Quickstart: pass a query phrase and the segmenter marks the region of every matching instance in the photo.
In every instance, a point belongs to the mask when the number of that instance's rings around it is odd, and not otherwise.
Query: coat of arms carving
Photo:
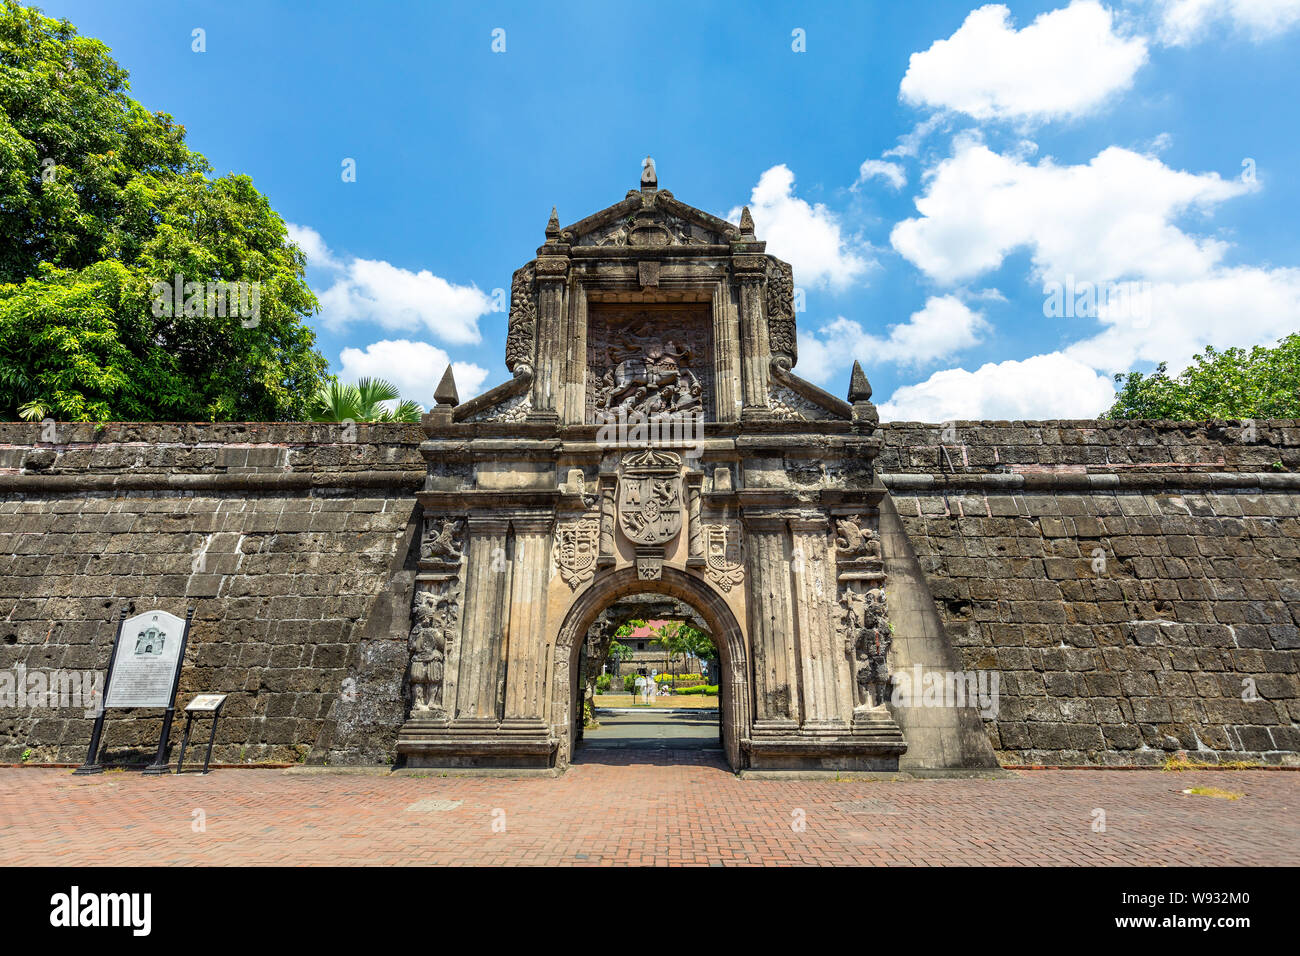
[[[623,532],[636,546],[638,575],[643,579],[657,579],[661,576],[663,547],[680,533],[682,526],[682,493],[681,460],[678,455],[652,449],[626,456],[618,484],[618,511],[619,525]]]
[[[554,549],[555,559],[563,580],[574,590],[593,577],[598,555],[598,521],[593,518],[585,518],[558,526]]]
[[[743,555],[741,549],[742,544],[739,529],[723,524],[705,526],[705,552],[706,562],[705,569],[707,577],[724,592],[728,592],[743,580]]]

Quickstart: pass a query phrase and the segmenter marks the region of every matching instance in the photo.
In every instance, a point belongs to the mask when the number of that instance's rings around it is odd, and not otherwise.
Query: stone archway
[[[745,743],[748,738],[752,712],[750,666],[744,633],[734,614],[717,592],[697,577],[666,565],[659,579],[641,580],[634,566],[599,574],[572,604],[559,627],[554,646],[551,696],[552,730],[558,742],[555,765],[563,769],[571,761],[576,733],[574,696],[577,692],[577,649],[587,631],[605,609],[627,595],[648,592],[666,594],[685,602],[697,611],[708,625],[719,653],[721,677],[720,704],[724,752],[733,771],[744,769],[747,765]]]
[[[757,770],[891,770],[907,746],[888,703],[892,638],[879,527],[880,503],[887,493],[872,464],[883,447],[867,377],[855,365],[846,402],[798,377],[792,267],[767,254],[747,211],[735,225],[679,202],[647,167],[638,192],[565,228],[553,212],[538,253],[513,275],[505,357],[513,379],[461,404],[450,368],[435,392],[437,406],[424,417],[426,486],[418,495],[424,515],[409,644],[410,713],[396,745],[411,766],[566,767],[572,755],[579,642],[602,611],[622,596],[647,591],[679,596],[702,614],[721,652],[724,749],[733,768]]]

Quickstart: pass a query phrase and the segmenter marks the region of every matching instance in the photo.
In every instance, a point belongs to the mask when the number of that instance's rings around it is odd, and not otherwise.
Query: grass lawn
[[[720,699],[715,696],[693,695],[674,695],[670,696],[656,696],[651,707],[696,708],[718,708]],[[640,697],[628,694],[596,694],[595,699],[595,707],[615,708],[638,707],[647,706],[640,703]]]

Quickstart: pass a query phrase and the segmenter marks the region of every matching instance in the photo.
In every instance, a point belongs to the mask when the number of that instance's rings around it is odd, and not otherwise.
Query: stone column
[[[704,543],[704,531],[701,513],[701,495],[704,476],[702,473],[690,473],[685,476],[688,500],[688,558],[686,563],[688,567],[701,567],[705,566]]]
[[[737,306],[731,296],[729,287],[723,283],[714,293],[712,307],[713,315],[715,416],[718,422],[733,422],[739,419],[743,403],[740,375],[741,346]]]
[[[568,267],[567,246],[562,248],[548,244],[539,250],[536,268],[536,279],[538,291],[537,347],[537,366],[533,389],[533,405],[528,417],[531,422],[559,423],[558,412],[564,353],[562,338],[565,302],[565,288]]]
[[[495,720],[499,717],[504,664],[504,632],[508,623],[510,584],[510,564],[507,551],[509,522],[506,518],[471,515],[468,521],[468,539],[465,596],[465,610],[458,670],[456,720]]]
[[[804,726],[810,729],[849,729],[852,712],[851,677],[844,667],[846,656],[833,616],[836,590],[833,550],[829,546],[829,521],[823,514],[799,516],[790,520],[793,559],[791,563],[795,601],[799,657],[802,674]]]
[[[768,407],[768,381],[770,357],[763,312],[764,304],[762,273],[744,273],[739,276],[742,391],[743,402],[742,417],[766,414]]]
[[[610,567],[616,564],[615,543],[615,496],[617,485],[617,473],[603,472],[600,475],[600,509],[597,566],[601,568]]]
[[[749,569],[749,618],[755,688],[756,717],[754,731],[785,732],[796,730],[800,719],[799,680],[795,642],[795,625],[785,518],[777,515],[745,515]]]
[[[563,321],[563,360],[559,370],[561,386],[559,414],[564,424],[577,425],[584,423],[586,414],[585,393],[585,382],[587,366],[587,302],[580,286],[576,282],[565,306]]]
[[[511,574],[509,622],[505,642],[507,669],[504,715],[507,721],[541,722],[544,713],[546,646],[546,616],[554,518],[550,513],[543,515],[514,516],[511,520],[514,536],[514,551]]]

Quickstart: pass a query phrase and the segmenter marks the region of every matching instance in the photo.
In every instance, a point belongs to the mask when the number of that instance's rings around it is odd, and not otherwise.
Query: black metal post
[[[174,713],[175,698],[178,688],[180,674],[183,666],[188,634],[194,611],[191,606],[187,611],[169,702],[165,710],[161,735],[157,754],[154,763],[145,768],[143,773],[153,775],[169,773],[170,769],[167,759],[167,749]]]
[[[182,771],[184,758],[189,741],[194,715],[191,713],[187,713],[185,727],[178,759],[178,763],[176,773],[179,775]]]
[[[126,607],[121,607],[119,614],[119,622],[111,653],[101,698],[93,727],[86,760],[84,764],[72,772],[77,775],[85,775],[103,773],[103,768],[97,759],[107,709],[105,705],[120,642],[122,630],[126,616]]]
[[[203,773],[206,774],[209,770],[210,760],[215,739],[215,734],[220,713],[220,706],[213,715],[209,742],[207,748],[204,765]]]

